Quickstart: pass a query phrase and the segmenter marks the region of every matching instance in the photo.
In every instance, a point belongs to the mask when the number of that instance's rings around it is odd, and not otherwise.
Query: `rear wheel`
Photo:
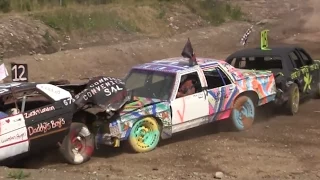
[[[132,127],[128,141],[128,143],[132,150],[139,153],[146,152],[148,152],[156,148],[160,140],[160,128],[156,120],[152,117],[145,117],[145,118],[138,120]]]
[[[237,130],[238,131],[242,131],[250,128],[252,125],[254,121],[255,117],[255,106],[253,102],[250,97],[246,96],[240,96],[235,100],[233,108],[231,113],[231,117],[230,118],[233,129]]]
[[[72,123],[68,134],[64,139],[60,148],[60,151],[68,163],[76,165],[81,164],[89,160],[91,157],[93,153],[94,149],[94,140],[93,136],[90,132],[86,125],[82,123]]]
[[[296,83],[294,83],[290,86],[289,91],[289,98],[285,105],[286,111],[289,115],[293,115],[297,113],[299,109],[300,98],[299,89]]]
[[[320,99],[320,82],[318,82],[317,85],[317,89],[315,93],[315,97],[316,99]]]

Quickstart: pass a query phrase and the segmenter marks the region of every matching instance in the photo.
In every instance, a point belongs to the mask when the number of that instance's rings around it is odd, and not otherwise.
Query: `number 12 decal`
[[[27,82],[28,80],[28,68],[27,64],[16,64],[12,63],[11,66],[12,81],[15,82]]]

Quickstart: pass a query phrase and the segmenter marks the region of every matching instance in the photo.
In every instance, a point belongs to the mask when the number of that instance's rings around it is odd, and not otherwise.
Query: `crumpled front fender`
[[[169,137],[171,137],[172,132],[171,131],[171,127],[172,123],[171,118],[171,113],[170,104],[167,102],[160,102],[158,103],[152,104],[128,113],[124,115],[123,115],[117,120],[111,123],[109,127],[111,136],[118,137],[122,139],[122,140],[126,140],[129,137],[133,124],[140,119],[149,116],[155,117],[158,123],[161,128],[161,137],[165,139]]]

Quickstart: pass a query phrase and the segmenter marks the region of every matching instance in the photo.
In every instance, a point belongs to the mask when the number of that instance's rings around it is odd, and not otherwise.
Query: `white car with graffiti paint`
[[[71,94],[67,91],[51,84],[46,84],[22,82],[13,82],[0,85],[0,161],[1,165],[9,165],[17,161],[24,157],[41,152],[49,148],[60,147],[62,154],[69,163],[74,164],[78,164],[84,162],[90,158],[93,151],[94,144],[92,136],[85,125],[81,123],[72,123],[73,111],[73,107],[65,107],[64,100],[71,98]],[[86,156],[79,156],[77,152],[85,147],[86,151]],[[81,139],[86,139],[86,143],[81,145]]]

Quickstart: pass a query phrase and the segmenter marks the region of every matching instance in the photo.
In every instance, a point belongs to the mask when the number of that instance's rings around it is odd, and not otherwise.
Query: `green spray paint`
[[[305,83],[303,91],[305,92],[307,89],[310,90],[311,90],[312,75],[311,75],[308,73],[306,73],[304,77],[304,81]]]

